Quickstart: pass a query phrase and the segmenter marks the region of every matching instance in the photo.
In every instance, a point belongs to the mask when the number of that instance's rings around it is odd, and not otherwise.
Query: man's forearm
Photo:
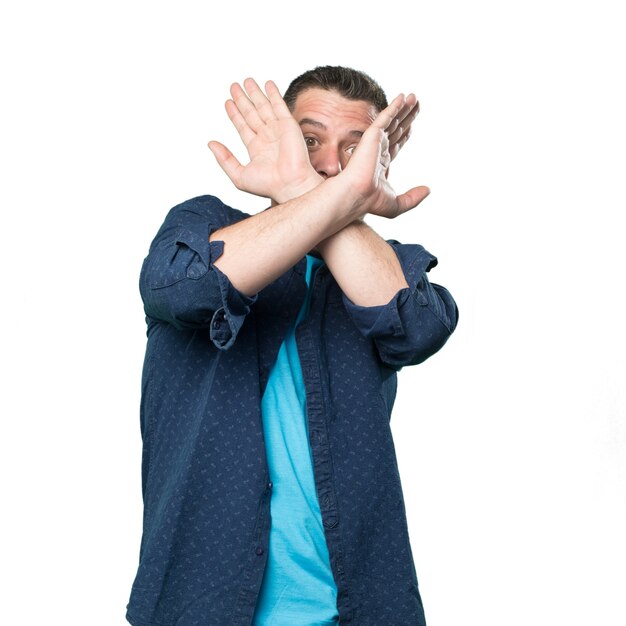
[[[237,223],[215,231],[211,236],[212,241],[224,241],[224,252],[214,263],[219,268],[239,291],[249,296],[254,295],[285,272],[317,245],[321,241],[329,238],[365,213],[344,182],[337,178],[325,181],[306,193],[283,204],[278,205]]]
[[[408,286],[398,259],[392,247],[365,223],[357,219],[319,244],[318,249],[343,292],[353,303],[362,306],[374,306],[387,304],[399,290]]]

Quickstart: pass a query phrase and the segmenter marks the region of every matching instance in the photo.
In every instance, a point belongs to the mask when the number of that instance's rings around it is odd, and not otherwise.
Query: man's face
[[[296,99],[292,114],[300,126],[306,142],[311,163],[315,170],[324,178],[335,176],[344,169],[354,149],[359,142],[363,133],[371,124],[378,112],[375,106],[365,101],[348,100],[337,92],[316,88],[310,88],[299,94]]]

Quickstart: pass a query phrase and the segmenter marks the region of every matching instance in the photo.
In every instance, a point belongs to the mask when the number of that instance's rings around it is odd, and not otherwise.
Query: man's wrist
[[[331,246],[339,240],[347,236],[351,236],[362,229],[369,228],[364,221],[364,215],[362,215],[331,236],[319,242],[317,248],[320,254],[324,257],[330,246]]]
[[[281,204],[301,196],[310,191],[322,183],[325,180],[313,170],[312,170],[310,174],[303,180],[279,190],[279,192],[274,200],[279,204]]]

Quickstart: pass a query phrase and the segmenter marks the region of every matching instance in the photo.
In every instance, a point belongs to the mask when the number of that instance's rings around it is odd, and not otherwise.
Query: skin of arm
[[[367,307],[387,304],[399,290],[409,287],[397,257],[391,246],[366,224],[358,219],[320,243],[317,248],[344,294],[356,305]]]
[[[224,252],[214,263],[240,292],[252,296],[279,277],[316,246],[320,240],[327,238],[362,216],[364,212],[358,201],[348,201],[346,191],[341,181],[330,178],[303,195],[212,233],[210,239],[224,241]]]
[[[391,218],[416,206],[429,193],[426,187],[416,187],[398,197],[386,180],[391,153],[395,155],[408,136],[408,128],[418,109],[417,104],[399,95],[374,121],[364,134],[358,149],[343,172],[325,180],[311,166],[301,131],[272,82],[266,84],[267,97],[252,79],[244,82],[248,95],[236,84],[231,87],[232,100],[226,102],[226,110],[248,150],[251,160],[247,166],[242,166],[227,148],[217,142],[210,142],[209,146],[220,165],[239,189],[277,199],[280,204],[240,222],[215,232],[210,239],[224,241],[224,253],[214,264],[229,277],[235,287],[247,295],[253,295],[280,275],[316,246],[346,295],[356,304],[366,306],[386,303],[400,289],[407,286],[398,261],[391,247],[360,220],[368,212]],[[395,141],[390,151],[390,137]]]

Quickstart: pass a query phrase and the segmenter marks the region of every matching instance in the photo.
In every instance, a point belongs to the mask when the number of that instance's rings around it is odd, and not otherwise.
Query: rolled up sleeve
[[[396,369],[422,362],[438,351],[445,343],[456,327],[458,316],[457,305],[447,289],[429,281],[426,274],[437,265],[437,259],[419,245],[404,245],[394,241],[389,241],[398,257],[409,287],[401,290],[385,305],[366,307],[355,305],[344,294],[344,303],[356,326],[364,336],[374,341],[381,359],[387,365]]]
[[[208,241],[212,232],[230,223],[243,219],[247,215],[224,206],[216,197],[204,196],[186,202],[172,209],[151,245],[148,255],[144,261],[140,277],[140,290],[144,304],[144,310],[149,317],[172,324],[175,328],[209,328],[211,339],[217,348],[227,350],[233,343],[256,297],[249,297],[236,290],[225,274],[213,265],[223,252],[224,245],[222,241]]]

